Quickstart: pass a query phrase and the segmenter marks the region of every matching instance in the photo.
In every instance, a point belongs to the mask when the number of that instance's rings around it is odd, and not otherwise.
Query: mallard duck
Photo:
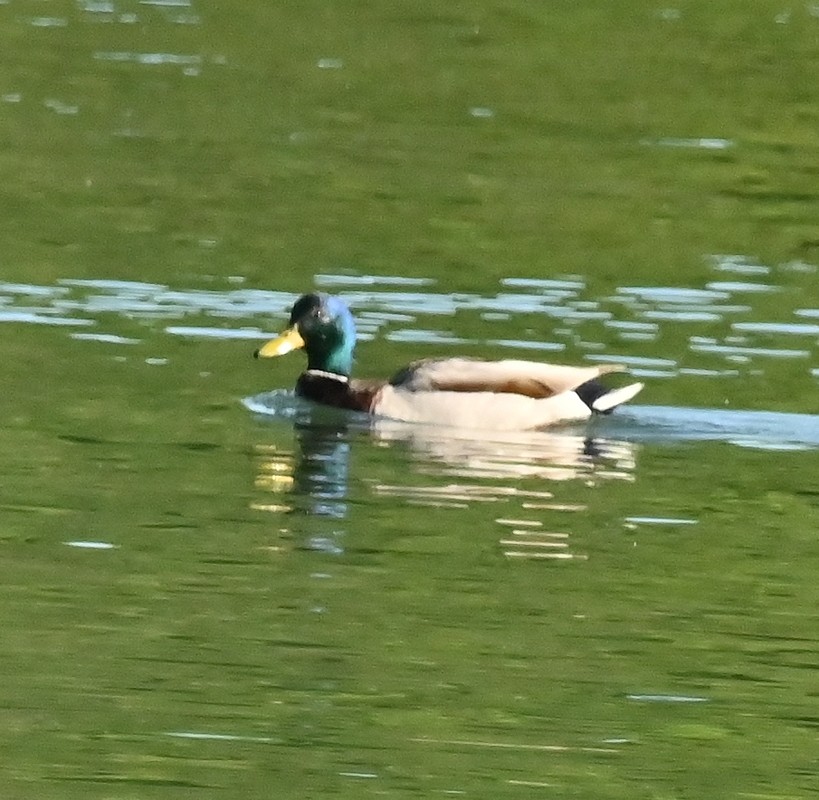
[[[312,292],[299,298],[292,308],[288,329],[255,352],[257,359],[278,356],[303,348],[307,356],[307,369],[297,378],[296,395],[326,405],[408,422],[501,430],[537,429],[558,423],[586,419],[596,413],[606,413],[634,397],[644,386],[639,382],[615,389],[607,388],[599,379],[603,374],[625,371],[622,365],[566,366],[519,360],[489,361],[463,357],[432,358],[415,361],[397,372],[389,381],[351,379],[356,333],[354,318],[342,298]]]

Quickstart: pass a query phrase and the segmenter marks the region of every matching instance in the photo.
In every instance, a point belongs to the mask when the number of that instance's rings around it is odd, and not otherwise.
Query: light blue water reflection
[[[439,346],[479,345],[496,348],[500,356],[515,351],[580,351],[585,360],[620,362],[631,366],[635,375],[654,379],[688,375],[744,378],[776,358],[805,361],[801,373],[810,377],[819,358],[816,326],[799,320],[819,313],[816,309],[799,307],[802,296],[789,292],[790,304],[777,306],[777,319],[767,318],[765,295],[780,288],[769,284],[718,281],[690,287],[620,287],[615,294],[603,297],[589,295],[581,278],[551,279],[504,279],[504,286],[526,291],[489,295],[437,292],[431,279],[325,274],[317,277],[316,284],[340,293],[357,315],[362,342],[376,338],[420,347]],[[174,289],[156,284],[108,280],[63,280],[56,286],[0,284],[0,322],[92,327],[106,324],[101,317],[111,314],[127,320],[155,321],[167,334],[193,338],[264,339],[283,324],[296,294],[236,287],[238,277],[208,288]],[[73,335],[77,338],[115,344],[133,343],[134,338],[113,330]],[[678,338],[689,326],[687,352],[670,357],[662,352],[665,340]],[[741,257],[713,257],[714,270],[746,268]],[[526,338],[503,336],[513,317],[525,325]],[[623,345],[623,351],[593,352],[611,340],[610,331]],[[787,276],[790,266],[784,264],[776,274]],[[743,370],[726,369],[718,365],[743,365]],[[183,322],[196,316],[197,324]]]

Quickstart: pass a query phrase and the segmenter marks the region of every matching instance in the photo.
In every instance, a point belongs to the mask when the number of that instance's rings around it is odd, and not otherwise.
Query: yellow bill
[[[298,331],[296,327],[291,327],[275,338],[269,341],[257,350],[255,354],[257,358],[265,358],[279,356],[304,347],[305,343]]]

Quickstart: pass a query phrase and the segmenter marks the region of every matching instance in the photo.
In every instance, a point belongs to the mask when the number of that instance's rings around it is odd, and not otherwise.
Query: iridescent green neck
[[[352,347],[344,343],[330,351],[308,352],[308,369],[313,369],[320,370],[349,377],[352,371]]]

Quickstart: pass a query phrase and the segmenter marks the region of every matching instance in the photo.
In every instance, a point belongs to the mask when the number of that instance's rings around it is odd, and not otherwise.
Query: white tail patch
[[[610,391],[595,400],[592,404],[593,410],[602,413],[610,410],[634,398],[642,389],[644,383],[635,383],[624,387]]]

